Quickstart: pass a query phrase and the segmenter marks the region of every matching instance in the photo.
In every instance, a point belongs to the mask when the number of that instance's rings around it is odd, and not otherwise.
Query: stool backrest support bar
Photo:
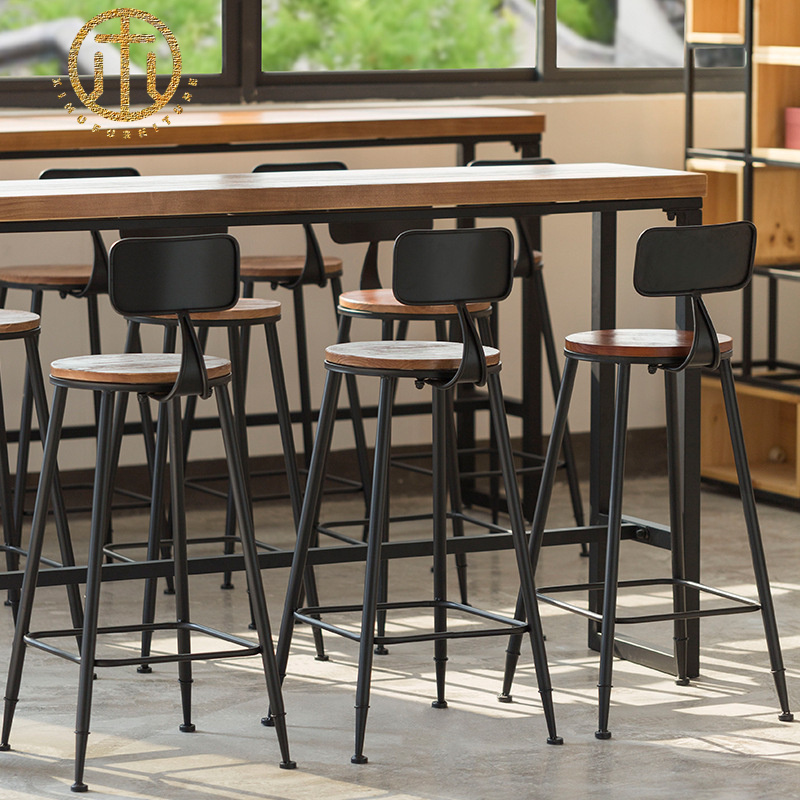
[[[169,393],[161,399],[166,400],[179,395],[197,395],[208,397],[210,393],[202,349],[189,318],[191,312],[219,311],[232,307],[238,299],[240,256],[238,242],[228,234],[206,234],[193,236],[125,238],[115,243],[109,251],[109,297],[112,305],[119,313],[129,316],[177,313],[182,340],[182,360],[178,378]]]
[[[94,254],[92,272],[89,280],[84,288],[75,294],[81,298],[90,294],[106,293],[108,286],[108,253],[102,237],[99,231],[91,230]],[[131,177],[140,175],[137,169],[130,167],[88,167],[86,168],[53,168],[47,169],[40,173],[39,178],[44,180],[55,179],[72,179],[114,177]]]
[[[716,369],[720,362],[719,342],[710,315],[702,299],[702,294],[741,290],[748,284],[752,276],[756,243],[756,229],[752,222],[741,221],[716,225],[649,228],[641,234],[637,243],[634,267],[634,287],[639,294],[649,297],[686,296],[690,298],[693,323],[693,340],[691,349],[685,360],[677,367],[671,367],[669,371],[681,371],[690,367],[709,367]]]

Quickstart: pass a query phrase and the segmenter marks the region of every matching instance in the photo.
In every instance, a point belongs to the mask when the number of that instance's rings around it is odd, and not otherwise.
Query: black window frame
[[[381,71],[335,72],[261,72],[261,4],[259,0],[220,0],[222,7],[222,70],[220,74],[196,76],[200,83],[192,101],[196,105],[301,101],[447,99],[451,98],[504,97],[537,97],[626,93],[660,93],[683,92],[685,71],[681,68],[564,68],[557,65],[556,0],[538,0],[537,65],[529,68],[520,67],[494,70]],[[50,78],[0,78],[0,107],[57,108]],[[711,91],[728,91],[738,88],[740,82],[730,69],[706,69],[698,76],[699,88]],[[144,91],[144,78],[131,77],[133,93]],[[118,92],[119,80],[109,76],[106,81],[109,90]]]

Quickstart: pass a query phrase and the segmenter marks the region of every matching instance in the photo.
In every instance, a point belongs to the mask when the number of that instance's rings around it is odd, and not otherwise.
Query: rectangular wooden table
[[[662,209],[679,224],[700,224],[707,177],[696,173],[603,163],[538,166],[486,167],[479,170],[462,167],[220,175],[190,175],[48,181],[0,181],[0,232],[117,229],[259,225],[329,221],[337,219],[363,220],[417,218],[422,214],[437,218],[512,217],[584,212],[593,214],[593,239],[591,259],[592,302],[590,322],[592,328],[614,327],[616,312],[616,214],[636,209]],[[609,458],[613,424],[613,370],[596,364],[592,384],[591,528],[553,533],[552,542],[592,540],[590,579],[598,579],[602,558],[600,523],[607,509]],[[684,512],[688,580],[699,580],[699,441],[699,375],[685,373],[680,377]],[[619,640],[619,654],[671,672],[671,653]],[[639,520],[626,526],[626,536],[661,546],[668,544],[669,531],[663,526]],[[166,575],[170,564],[106,564],[104,580],[139,576],[145,570]],[[356,560],[364,555],[358,546],[320,548],[310,555],[310,563]],[[505,547],[503,535],[489,534],[452,542],[452,550],[484,550]],[[82,581],[82,567],[43,570],[41,583]],[[388,543],[385,553],[388,558],[424,552],[429,543]],[[699,668],[699,626],[694,622],[690,631],[690,675],[696,675]],[[263,553],[262,566],[289,566],[290,553]],[[221,562],[215,559],[193,559],[193,571],[219,571]],[[20,573],[0,574],[0,588],[20,583]],[[687,305],[682,300],[676,307],[678,324],[686,325]],[[529,426],[527,402],[537,409],[535,398],[523,398],[523,421]],[[233,569],[241,568],[240,556],[227,556]],[[597,630],[590,627],[590,643],[596,647]],[[539,349],[539,339],[529,344]]]
[[[301,149],[313,147],[355,147],[412,144],[456,144],[460,147],[459,163],[464,164],[475,157],[475,145],[480,142],[499,141],[510,142],[525,155],[537,155],[540,139],[545,127],[545,115],[541,112],[473,104],[455,105],[438,101],[409,104],[355,104],[300,106],[278,104],[218,111],[199,111],[186,106],[181,115],[170,113],[170,125],[163,124],[162,112],[130,128],[131,138],[123,138],[123,126],[110,138],[105,130],[112,124],[98,118],[102,130],[92,132],[92,119],[78,125],[78,113],[21,113],[0,118],[0,158],[73,157],[191,152]],[[146,138],[138,137],[139,126],[147,132]],[[154,121],[158,126],[157,132],[151,128]]]

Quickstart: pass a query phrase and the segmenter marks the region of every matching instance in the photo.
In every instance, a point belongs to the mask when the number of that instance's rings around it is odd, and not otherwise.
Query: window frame
[[[220,0],[222,7],[222,70],[220,74],[196,76],[200,83],[193,102],[199,105],[263,102],[419,99],[473,98],[485,96],[506,97],[537,97],[626,93],[669,93],[684,91],[684,68],[566,68],[557,66],[556,0],[538,0],[537,62],[536,66],[489,70],[452,70],[325,72],[261,72],[261,3],[256,0]],[[49,78],[0,78],[0,107],[55,108],[52,83]],[[734,91],[740,83],[731,69],[706,69],[698,77],[699,88],[709,91]],[[144,90],[144,77],[131,77],[132,90]],[[110,76],[106,81],[109,89],[118,91],[119,80]]]

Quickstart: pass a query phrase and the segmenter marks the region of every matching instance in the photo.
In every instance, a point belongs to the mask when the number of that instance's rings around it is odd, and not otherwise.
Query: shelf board
[[[686,38],[687,42],[694,45],[720,45],[729,46],[744,45],[744,35],[739,33],[705,32],[690,32]]]
[[[759,64],[768,64],[790,66],[800,66],[800,47],[774,46],[761,46],[753,49],[753,62]]]
[[[759,159],[763,159],[765,162],[774,166],[791,166],[800,165],[800,149],[780,148],[771,148],[759,147],[752,150],[753,156]]]

